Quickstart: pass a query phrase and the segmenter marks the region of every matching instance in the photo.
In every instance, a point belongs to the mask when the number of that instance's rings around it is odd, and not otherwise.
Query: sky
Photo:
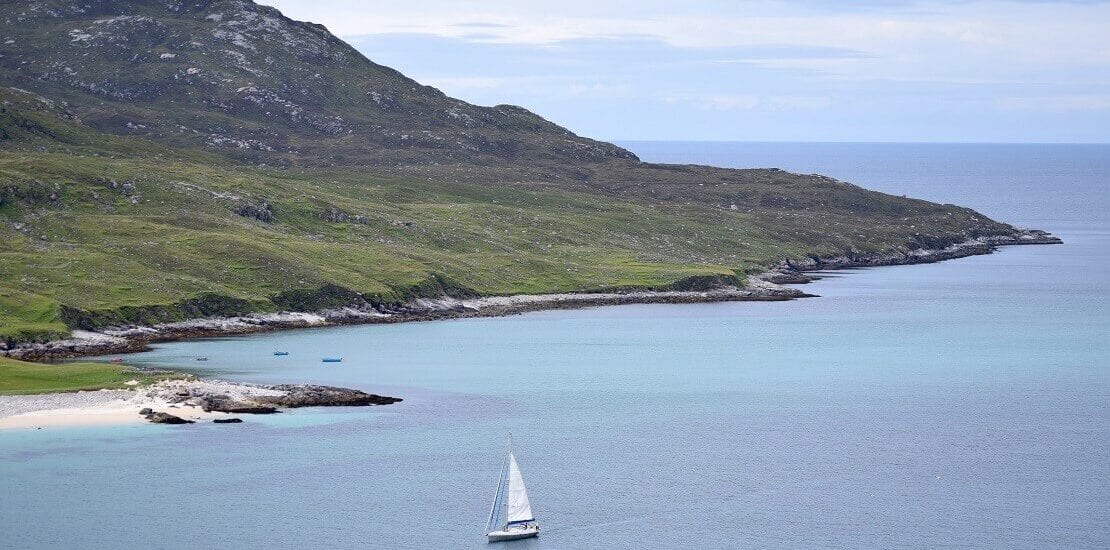
[[[810,0],[782,1],[642,0],[484,1],[452,0],[370,1],[362,0],[261,0],[295,19],[321,23],[373,60],[463,100],[482,105],[519,104],[582,135],[609,140],[842,141],[931,142],[1110,142],[1110,1],[992,1]]]

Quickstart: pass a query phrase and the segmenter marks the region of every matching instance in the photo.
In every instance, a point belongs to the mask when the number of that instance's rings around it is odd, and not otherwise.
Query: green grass
[[[0,288],[0,340],[22,341],[62,337],[68,332],[67,327],[57,318],[57,305],[47,297],[16,291],[3,284]]]
[[[90,390],[127,388],[126,382],[136,380],[143,384],[148,384],[162,379],[180,377],[180,375],[159,374],[153,375],[135,371],[128,367],[115,364],[88,362],[49,364],[31,363],[0,357],[0,395],[11,395]]]
[[[383,301],[398,300],[436,274],[479,294],[545,293],[617,288],[659,288],[689,277],[752,273],[785,259],[813,255],[864,254],[953,242],[1010,229],[968,209],[881,194],[824,178],[767,170],[726,170],[703,167],[645,165],[623,161],[579,166],[580,178],[571,182],[524,167],[448,165],[397,168],[275,169],[248,166],[190,150],[171,151],[137,139],[106,136],[18,102],[17,94],[5,111],[28,136],[0,143],[0,341],[52,339],[67,330],[61,319],[71,309],[108,312],[101,320],[176,320],[194,314],[179,302],[209,294],[254,311],[274,310],[278,293],[337,285]],[[235,214],[236,205],[264,202],[271,204],[275,220],[267,223]],[[155,317],[141,317],[136,310],[162,305]],[[347,221],[327,221],[329,212],[341,212]]]

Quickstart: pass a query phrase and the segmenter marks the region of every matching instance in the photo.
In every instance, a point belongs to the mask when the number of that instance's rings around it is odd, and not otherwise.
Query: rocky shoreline
[[[303,384],[262,385],[258,384],[238,384],[214,380],[163,381],[142,392],[154,403],[165,403],[165,410],[157,410],[153,406],[140,409],[139,414],[151,422],[177,424],[194,422],[186,418],[176,415],[172,409],[184,410],[188,408],[198,409],[204,413],[249,414],[274,414],[290,408],[343,406],[363,406],[386,405],[403,401],[399,398],[366,393],[360,390],[330,386]],[[235,418],[214,418],[215,423],[234,423]]]
[[[846,255],[823,257],[810,257],[803,260],[785,261],[759,277],[776,284],[805,284],[818,278],[805,272],[872,267],[925,264],[978,255],[991,254],[1002,246],[1064,244],[1061,239],[1041,230],[1019,230],[1014,235],[983,237],[958,243],[942,248],[928,248],[911,250],[893,251],[881,254],[859,255],[852,256]]]
[[[1059,238],[1038,230],[1020,230],[1011,235],[982,237],[944,247],[897,250],[879,254],[842,255],[785,261],[765,272],[749,277],[744,287],[728,286],[701,291],[646,291],[642,290],[455,298],[448,296],[414,299],[399,307],[383,310],[367,307],[350,307],[308,312],[285,312],[199,319],[148,326],[109,327],[95,331],[74,330],[70,338],[43,343],[18,344],[8,349],[0,349],[0,355],[26,360],[45,360],[77,356],[102,355],[145,351],[151,343],[206,337],[243,334],[283,329],[377,323],[392,323],[460,318],[505,316],[540,310],[578,308],[639,303],[696,303],[730,301],[781,301],[814,296],[797,289],[781,286],[787,284],[803,284],[816,279],[805,272],[825,270],[930,263],[993,252],[1000,246],[1063,243]]]
[[[152,343],[198,338],[246,334],[285,329],[380,323],[395,323],[477,317],[497,317],[551,309],[572,309],[596,306],[641,303],[691,303],[733,301],[780,301],[810,296],[803,292],[758,279],[750,280],[747,288],[728,287],[699,292],[691,291],[644,291],[501,296],[465,299],[449,297],[416,299],[386,313],[371,309],[344,308],[311,312],[287,312],[201,319],[147,326],[108,327],[99,331],[74,330],[70,338],[43,343],[19,344],[0,353],[16,359],[35,361],[81,356],[108,355],[146,351]]]
[[[219,380],[185,378],[161,381],[149,386],[127,390],[109,390],[29,395],[0,396],[0,427],[30,427],[130,423],[146,421],[163,424],[189,424],[209,420],[216,423],[242,423],[238,415],[274,414],[291,408],[347,406],[356,407],[386,405],[401,402],[400,398],[371,394],[355,389],[305,384],[285,384],[273,385],[233,383]]]

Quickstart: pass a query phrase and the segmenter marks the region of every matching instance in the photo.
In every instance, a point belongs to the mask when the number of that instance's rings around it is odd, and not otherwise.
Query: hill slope
[[[945,246],[970,239],[1018,235],[1019,231],[965,208],[881,194],[825,177],[775,171],[644,164],[619,147],[579,137],[518,107],[478,107],[453,99],[369,61],[316,25],[289,21],[273,10],[244,1],[144,2],[119,0],[78,7],[66,2],[6,2],[0,65],[0,241],[0,341],[15,342],[56,338],[69,329],[225,314],[402,301],[415,295],[541,293],[609,288],[665,288],[693,280],[741,283],[745,275],[786,261],[838,256],[866,258]]]
[[[389,68],[375,64],[318,25],[289,20],[274,9],[245,1],[108,1],[81,3],[58,1],[6,2],[0,49],[0,75],[5,83],[66,102],[89,126],[108,133],[139,136],[177,146],[213,148],[242,159],[279,163],[338,164],[519,160],[569,162],[635,157],[619,147],[580,137],[521,108],[512,106],[480,107],[448,97],[434,88],[422,85]]]

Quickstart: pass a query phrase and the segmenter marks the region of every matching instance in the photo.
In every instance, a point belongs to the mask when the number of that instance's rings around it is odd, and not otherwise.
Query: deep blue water
[[[132,360],[250,381],[308,381],[355,386],[406,398],[400,405],[367,409],[306,410],[259,418],[240,425],[151,426],[0,433],[0,546],[18,548],[189,548],[198,547],[485,548],[482,532],[508,430],[516,435],[518,456],[544,533],[536,540],[502,544],[507,548],[953,547],[1028,548],[1110,546],[1110,231],[1108,220],[1109,146],[629,143],[646,160],[768,167],[823,173],[883,191],[969,205],[1005,221],[1051,230],[1066,239],[1065,246],[1008,247],[998,254],[936,264],[839,272],[806,288],[823,297],[782,303],[629,306],[538,313],[506,318],[318,329],[165,345]],[[343,355],[340,365],[320,364],[323,355]],[[201,366],[189,358],[196,354],[212,358]]]

